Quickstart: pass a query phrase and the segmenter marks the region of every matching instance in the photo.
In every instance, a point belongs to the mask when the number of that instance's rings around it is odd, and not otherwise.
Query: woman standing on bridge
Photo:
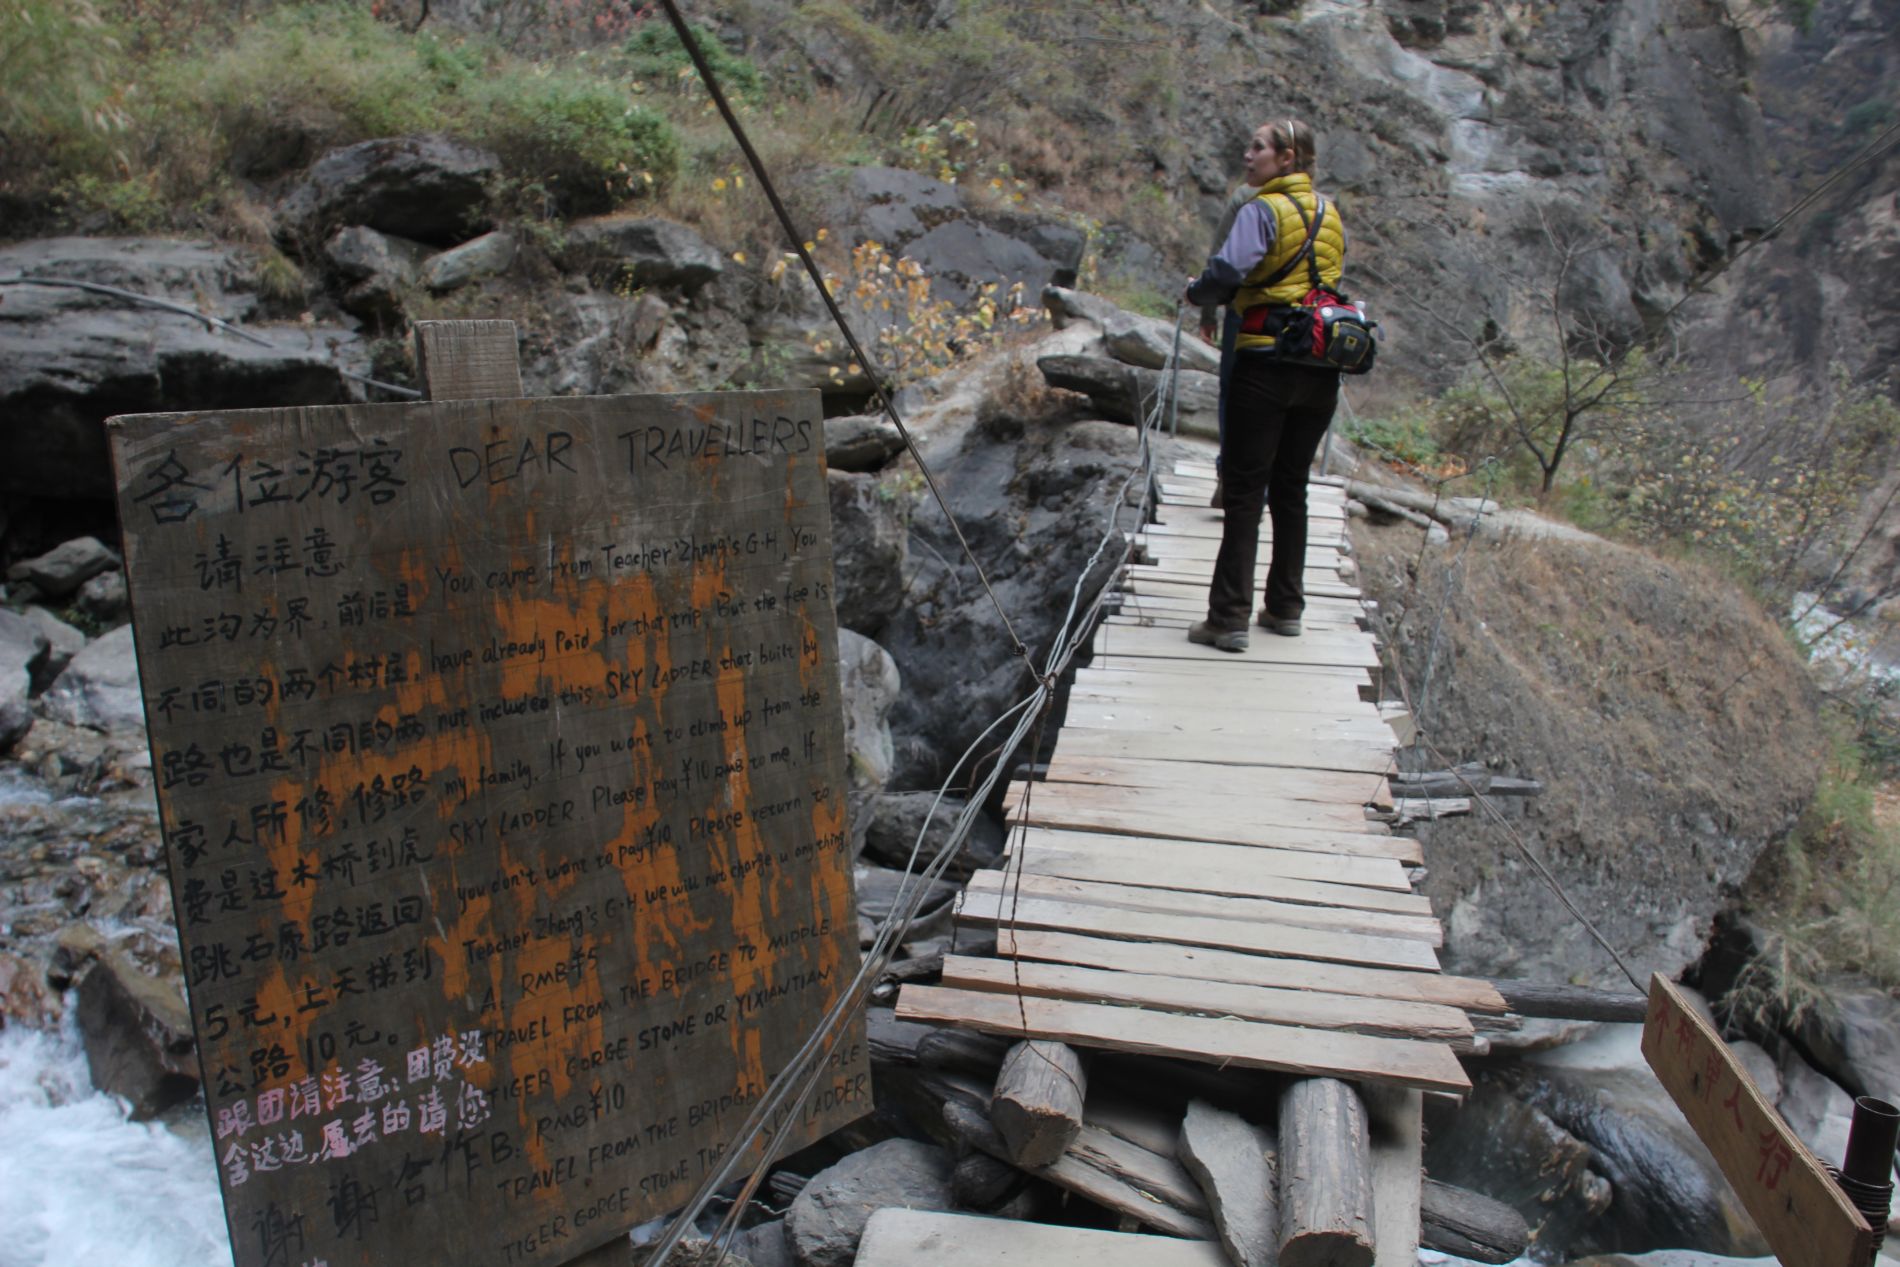
[[[1245,180],[1260,189],[1238,212],[1226,239],[1185,293],[1189,304],[1224,302],[1241,319],[1221,447],[1223,537],[1210,588],[1207,619],[1189,628],[1189,641],[1237,653],[1247,647],[1263,498],[1272,522],[1272,553],[1259,625],[1276,634],[1296,636],[1302,631],[1307,472],[1336,410],[1339,371],[1280,359],[1274,336],[1281,318],[1312,288],[1308,251],[1324,286],[1338,286],[1343,267],[1345,232],[1334,205],[1313,190],[1314,134],[1304,122],[1288,118],[1260,125],[1248,143]]]

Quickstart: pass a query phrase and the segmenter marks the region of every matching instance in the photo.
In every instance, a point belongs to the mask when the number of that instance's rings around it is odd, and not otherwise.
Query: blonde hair
[[[1293,151],[1293,170],[1311,175],[1314,171],[1316,158],[1316,144],[1314,132],[1307,124],[1291,117],[1287,117],[1266,123],[1271,142],[1276,152]]]

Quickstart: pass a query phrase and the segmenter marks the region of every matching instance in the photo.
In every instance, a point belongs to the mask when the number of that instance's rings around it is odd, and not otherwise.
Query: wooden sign
[[[1705,1145],[1780,1261],[1788,1267],[1866,1267],[1874,1257],[1873,1231],[1806,1146],[1766,1100],[1728,1046],[1673,984],[1657,973],[1652,978],[1642,1042],[1643,1055]]]
[[[114,418],[111,426],[141,675],[182,950],[237,1266],[560,1263],[682,1203],[858,966],[819,400],[815,391],[658,397],[486,400]],[[810,1141],[870,1108],[862,1030],[847,1039],[807,1109],[775,1130],[786,1148]]]

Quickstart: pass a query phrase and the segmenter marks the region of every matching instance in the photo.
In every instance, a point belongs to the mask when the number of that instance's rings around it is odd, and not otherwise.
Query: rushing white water
[[[178,1129],[128,1121],[125,1103],[92,1089],[83,1052],[73,1031],[53,1034],[12,1026],[0,1031],[0,1230],[0,1267],[72,1267],[91,1263],[127,1267],[228,1267],[231,1262],[208,1130],[201,1117]]]

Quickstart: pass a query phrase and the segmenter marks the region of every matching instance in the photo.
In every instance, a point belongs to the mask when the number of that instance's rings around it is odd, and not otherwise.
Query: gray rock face
[[[87,644],[87,638],[81,631],[66,623],[42,606],[29,606],[22,612],[49,644],[45,659],[33,672],[35,691],[43,691]]]
[[[1040,358],[1037,365],[1050,386],[1087,394],[1094,408],[1110,420],[1138,425],[1156,405],[1166,399],[1170,375],[1163,371],[1145,369],[1106,357],[1055,355]],[[1175,375],[1175,426],[1180,433],[1213,438],[1218,436],[1218,380],[1213,373],[1184,368]]]
[[[881,923],[890,916],[901,900],[907,903],[914,897],[919,901],[918,914],[928,914],[952,899],[960,888],[954,881],[938,879],[925,882],[915,873],[907,881],[900,869],[861,864],[854,871],[854,886],[859,918]]]
[[[830,470],[860,473],[877,471],[904,449],[902,437],[896,426],[880,413],[827,418],[824,423],[827,465]]]
[[[177,983],[148,975],[117,949],[105,948],[79,985],[78,1018],[95,1087],[129,1100],[134,1120],[145,1120],[191,1098],[198,1088],[198,1064],[190,1015]]]
[[[1138,436],[1128,428],[1105,422],[1027,424],[1001,416],[945,442],[928,456],[936,476],[1012,622],[1039,666],[1085,566],[1116,509],[1106,498],[1132,464]],[[898,762],[892,786],[903,791],[937,787],[965,747],[1013,701],[1031,679],[942,515],[932,504],[919,506],[912,516],[909,597],[879,636],[902,670],[906,690],[890,716]],[[1109,577],[1105,560],[1081,583],[1084,603]]]
[[[386,234],[438,245],[450,245],[487,226],[489,185],[500,172],[500,159],[486,150],[441,137],[421,136],[370,140],[331,151],[316,160],[280,206],[280,217],[312,241],[324,240],[337,226],[364,225]]]
[[[82,537],[67,541],[43,555],[13,564],[8,570],[7,579],[12,582],[28,581],[45,594],[56,597],[67,596],[92,577],[121,565],[118,554],[94,537]]]
[[[373,324],[391,324],[402,317],[406,290],[415,284],[422,261],[429,256],[429,248],[423,244],[384,234],[361,224],[340,228],[325,244],[324,253],[333,271],[348,285],[339,302],[345,310]]]
[[[110,414],[340,402],[347,397],[328,348],[333,341],[348,350],[360,342],[354,332],[331,326],[255,327],[273,346],[261,348],[178,315],[127,300],[77,290],[9,286],[0,316],[0,491],[31,497],[110,498],[113,488],[102,423]],[[184,304],[227,320],[241,320],[255,311],[254,256],[244,249],[158,239],[99,240],[61,237],[0,247],[0,275],[25,274],[101,283]]]
[[[876,642],[841,627],[838,634],[848,772],[847,793],[854,854],[861,844],[868,822],[868,806],[889,782],[895,760],[888,716],[903,687],[897,664]]]
[[[610,273],[613,279],[637,287],[662,287],[693,291],[719,276],[725,267],[722,255],[694,230],[671,220],[636,216],[606,216],[580,221],[570,227],[561,257],[564,267],[593,274]]]
[[[49,650],[49,639],[30,618],[0,609],[0,752],[10,749],[32,728],[33,716],[30,699],[36,678],[42,673]]]
[[[123,622],[129,614],[129,593],[123,571],[113,570],[93,577],[80,587],[76,603],[79,609],[104,626]]]
[[[953,1205],[950,1186],[951,1160],[940,1148],[896,1138],[855,1153],[813,1178],[792,1203],[784,1221],[794,1256],[801,1267],[851,1267],[866,1223],[876,1210],[889,1207],[947,1211]]]
[[[834,596],[840,625],[873,638],[901,602],[904,590],[904,572],[908,557],[909,497],[889,482],[870,475],[861,475],[833,470],[827,476],[833,535]]]
[[[1060,330],[1077,321],[1089,322],[1101,328],[1124,315],[1123,311],[1109,300],[1091,293],[1050,284],[1041,291],[1042,302],[1056,328]]]
[[[1112,357],[1127,364],[1149,369],[1165,369],[1176,347],[1173,323],[1124,312],[1120,312],[1106,322],[1103,329],[1105,346]],[[1196,323],[1190,321],[1182,328],[1178,346],[1179,362],[1182,368],[1217,374],[1219,364],[1219,350],[1201,341]]]
[[[1841,1085],[1850,1096],[1869,1095],[1900,1104],[1900,1005],[1883,992],[1875,990],[1842,990],[1833,992],[1823,1006],[1810,1009],[1797,1031],[1797,1040],[1815,1067]]]
[[[42,697],[41,706],[46,715],[65,724],[114,733],[142,730],[145,723],[131,626],[126,625],[107,633],[82,650]]]
[[[426,259],[421,266],[421,279],[428,288],[437,292],[452,291],[480,279],[501,275],[513,264],[518,249],[514,234],[496,230]]]
[[[892,867],[905,867],[921,831],[924,835],[918,858],[919,869],[928,865],[941,854],[966,801],[946,795],[933,818],[929,816],[937,794],[933,791],[888,792],[875,801],[865,840],[865,856]],[[947,865],[945,876],[960,879],[995,860],[1002,850],[1003,826],[987,815],[979,815],[959,857]]]

